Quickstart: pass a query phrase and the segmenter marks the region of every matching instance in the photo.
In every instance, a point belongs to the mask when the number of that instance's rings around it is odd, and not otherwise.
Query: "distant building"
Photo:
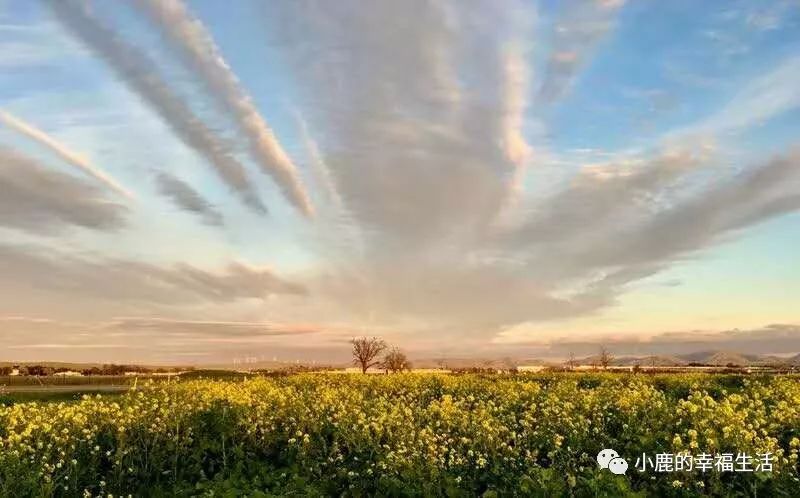
[[[14,365],[11,370],[10,374],[8,375],[15,376],[19,376],[20,374],[20,370],[19,365]]]
[[[82,376],[84,375],[80,372],[76,371],[71,371],[67,370],[69,371],[63,371],[57,372],[53,374],[54,376],[63,377],[75,377]]]
[[[545,370],[546,366],[542,365],[521,365],[517,367],[517,371],[520,372],[530,372],[534,373],[539,372]]]

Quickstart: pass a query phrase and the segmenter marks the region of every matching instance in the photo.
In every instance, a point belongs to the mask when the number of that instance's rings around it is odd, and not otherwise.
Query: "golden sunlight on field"
[[[204,380],[149,383],[122,395],[86,396],[74,402],[7,402],[0,410],[0,496],[102,496],[167,494],[181,496],[274,496],[300,493],[304,496],[547,496],[617,496],[638,493],[690,496],[738,494],[772,496],[797,490],[800,413],[800,383],[790,375],[757,378],[701,374],[631,375],[599,374],[465,375],[400,374],[379,376],[312,374],[234,381]],[[609,447],[628,460],[627,477],[599,468],[594,455]],[[678,457],[699,463],[708,455],[706,468],[677,468]],[[735,457],[737,468],[720,466],[720,455]],[[744,454],[750,471],[738,472]],[[663,455],[672,455],[667,471]]]

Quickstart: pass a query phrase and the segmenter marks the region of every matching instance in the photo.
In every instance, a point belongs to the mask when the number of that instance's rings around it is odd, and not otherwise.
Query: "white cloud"
[[[200,20],[193,17],[180,0],[140,0],[138,4],[151,18],[189,64],[202,79],[213,95],[235,119],[240,130],[248,140],[252,154],[264,171],[272,176],[292,203],[306,216],[313,216],[314,210],[312,203],[301,182],[295,166],[239,81],[224,59],[214,41]]]
[[[25,136],[48,148],[61,158],[81,171],[97,180],[126,199],[133,199],[134,195],[113,178],[101,169],[91,163],[79,154],[41,130],[11,114],[0,109],[0,121]]]
[[[703,133],[723,133],[731,131],[740,131],[749,127],[760,125],[775,117],[800,107],[800,87],[797,83],[800,79],[800,57],[792,56],[781,61],[771,70],[757,76],[745,84],[734,94],[726,105],[699,124],[689,128],[686,132]]]
[[[321,348],[339,347],[348,334],[371,333],[433,349],[457,342],[460,348],[485,344],[497,333],[516,324],[583,317],[614,304],[630,285],[713,246],[760,222],[800,209],[797,154],[763,156],[731,175],[732,168],[711,168],[728,149],[693,139],[699,130],[713,136],[751,127],[797,106],[798,94],[789,83],[799,70],[794,58],[743,86],[735,99],[716,114],[671,136],[664,147],[613,153],[599,149],[548,150],[538,106],[563,97],[613,27],[622,2],[593,2],[586,12],[563,11],[543,73],[536,73],[534,42],[545,36],[531,31],[532,6],[524,2],[485,3],[318,1],[272,3],[264,20],[281,61],[270,61],[265,72],[282,71],[280,80],[292,82],[290,106],[302,117],[290,152],[306,154],[319,216],[303,225],[278,215],[257,226],[226,208],[216,177],[193,174],[193,160],[171,162],[168,155],[127,153],[136,140],[123,133],[117,138],[121,160],[167,163],[154,174],[163,195],[180,208],[215,226],[207,239],[189,237],[146,202],[133,213],[144,225],[132,236],[109,237],[100,242],[64,237],[65,248],[1,246],[4,280],[0,279],[0,312],[10,316],[49,316],[56,322],[89,313],[93,338],[117,337],[122,345],[136,336],[167,336],[152,354],[238,354],[257,344]],[[214,163],[229,151],[175,92],[181,86],[156,75],[155,66],[126,40],[63,7],[99,36],[88,42],[170,126],[168,130]],[[189,52],[189,67],[206,80],[216,97],[231,106],[247,97],[203,29],[184,12],[179,15],[176,48]],[[232,261],[241,252],[265,261],[267,251],[281,252],[292,273],[245,265],[170,264],[215,245],[207,261]],[[67,217],[37,197],[36,204],[8,218],[31,227],[30,217]],[[224,171],[214,170],[244,200],[257,189],[237,169]],[[496,223],[512,205],[514,223]],[[153,245],[159,253],[159,262],[144,257]],[[42,343],[72,344],[58,336]],[[556,186],[546,175],[558,176],[564,183]],[[253,115],[239,108],[239,120]]]
[[[105,199],[97,188],[68,175],[46,169],[35,160],[12,151],[0,147],[0,226],[17,228],[40,234],[59,234],[68,226],[79,226],[92,229],[114,231],[125,227],[127,210],[126,206]]]
[[[177,206],[186,211],[197,214],[207,224],[214,226],[219,226],[223,224],[223,216],[205,199],[192,187],[184,181],[167,173],[162,172],[157,175],[156,180],[161,193],[171,199]]]
[[[540,96],[543,102],[553,102],[558,100],[570,91],[579,72],[600,45],[616,27],[616,16],[624,4],[624,0],[574,0],[560,5],[559,15],[555,20],[555,27],[549,53],[540,88]]]
[[[115,32],[101,23],[88,12],[85,5],[69,1],[49,1],[60,22],[78,39],[79,39],[101,59],[112,68],[118,77],[160,116],[177,137],[207,160],[226,184],[239,195],[243,203],[259,214],[266,214],[267,210],[248,176],[246,169],[231,152],[220,136],[199,118],[184,99],[180,97],[166,81],[161,78],[157,65],[141,50],[124,40]]]
[[[35,24],[17,24],[9,22],[0,24],[0,52],[4,54],[0,61],[0,67],[7,71],[21,70],[30,68],[55,66],[64,62],[87,57],[87,52],[62,33],[54,23],[48,21]]]

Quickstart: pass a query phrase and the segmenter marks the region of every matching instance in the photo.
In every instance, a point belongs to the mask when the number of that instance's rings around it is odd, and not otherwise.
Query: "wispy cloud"
[[[531,159],[532,150],[525,136],[525,121],[529,103],[528,95],[530,91],[530,68],[526,56],[519,43],[512,45],[503,56],[503,96],[502,105],[503,109],[502,136],[503,146],[507,160],[513,165],[513,170],[508,187],[508,196],[501,209],[505,210],[518,203],[522,195],[527,168]]]
[[[120,344],[109,344],[87,343],[76,344],[60,343],[30,343],[26,344],[10,345],[5,347],[12,349],[110,349],[119,348]]]
[[[161,172],[156,177],[157,184],[161,193],[172,200],[177,206],[184,210],[195,214],[201,217],[206,224],[213,226],[221,226],[223,223],[223,215],[218,211],[192,187],[187,183],[182,180],[167,173]]]
[[[730,132],[739,132],[751,127],[760,125],[784,113],[800,108],[800,85],[796,84],[800,77],[800,57],[790,56],[780,62],[770,70],[754,77],[752,80],[744,83],[730,99],[728,103],[705,119],[684,129],[678,130],[674,134],[707,134],[712,135]]]
[[[168,318],[150,317],[116,317],[106,324],[105,328],[122,330],[138,334],[145,332],[151,332],[160,334],[200,336],[221,338],[240,337],[254,338],[269,336],[298,336],[319,333],[321,328],[316,325],[292,324],[285,324],[272,322],[215,321],[211,320],[181,320]]]
[[[296,117],[302,140],[312,171],[316,180],[326,199],[333,204],[334,208],[341,213],[345,208],[343,201],[330,170],[325,160],[317,142],[311,136],[307,122],[298,111]]]
[[[580,316],[613,304],[629,282],[640,280],[716,244],[741,229],[794,209],[790,192],[776,190],[778,184],[748,177],[720,179],[716,188],[702,182],[705,166],[714,163],[714,151],[706,142],[685,140],[654,151],[618,155],[620,159],[582,170],[563,191],[543,198],[521,198],[520,223],[494,228],[490,224],[508,196],[507,172],[527,151],[521,127],[525,106],[527,62],[524,53],[511,50],[519,32],[513,22],[490,8],[451,12],[425,3],[413,6],[376,4],[366,8],[345,2],[329,8],[323,1],[312,6],[283,5],[276,20],[284,30],[304,34],[303,44],[285,43],[291,60],[308,60],[311,53],[316,64],[293,67],[293,77],[316,103],[314,127],[326,130],[326,143],[334,144],[324,155],[343,200],[366,235],[365,260],[353,269],[327,271],[319,280],[317,295],[329,296],[356,315],[377,317],[378,322],[426,333],[488,336],[510,323]],[[592,2],[587,13],[566,12],[551,56],[561,59],[539,79],[553,99],[569,86],[577,69],[613,27],[622,2]],[[794,174],[792,158],[752,166],[789,183]],[[479,94],[457,85],[419,85],[419,81],[435,81],[452,72],[481,90]],[[397,19],[385,29],[371,30],[379,18]],[[458,88],[458,98],[444,98],[441,88]],[[474,48],[480,54],[462,58]],[[559,52],[574,50],[577,58]],[[397,27],[411,25],[414,33]],[[412,75],[402,67],[415,67]]]
[[[7,149],[0,148],[0,225],[17,228],[40,234],[58,233],[71,224],[97,230],[117,230],[125,226],[125,215],[128,211],[125,206],[104,199],[99,190],[68,175],[46,169],[33,159]]]
[[[41,130],[13,115],[0,109],[0,121],[20,133],[46,147],[69,164],[77,168],[83,173],[97,180],[104,185],[127,199],[133,199],[134,195],[113,178],[101,169],[90,163],[87,159],[83,157]]]
[[[309,4],[283,4],[273,13],[278,35],[291,37],[303,32],[303,43],[288,44],[288,60],[311,60],[315,63],[291,66],[293,78],[301,83],[296,91],[321,104],[314,109],[312,128],[326,130],[326,143],[338,144],[324,155],[345,205],[368,238],[375,236],[376,252],[386,248],[383,243],[406,247],[441,241],[457,234],[457,227],[470,227],[460,233],[466,234],[476,225],[486,226],[492,221],[508,193],[507,175],[512,171],[503,142],[505,111],[497,106],[504,93],[504,81],[497,71],[503,66],[504,44],[517,34],[514,25],[526,7],[510,1],[507,10],[484,7],[465,11],[450,3],[411,2],[402,4],[347,2],[336,3],[317,2]],[[459,77],[468,79],[481,88],[481,95],[466,95]],[[380,19],[398,19],[381,30],[374,28]]]
[[[707,160],[707,151],[683,148],[669,148],[644,156],[623,156],[605,163],[584,166],[567,187],[543,202],[520,227],[509,233],[516,237],[520,237],[527,242],[533,241],[542,244],[564,241],[579,247],[590,242],[582,237],[596,237],[595,231],[611,230],[632,216],[639,215],[646,216],[660,193],[674,185],[676,181]],[[631,207],[637,207],[636,212],[631,213]]]
[[[693,251],[703,249],[718,241],[722,236],[779,215],[800,209],[800,196],[796,193],[800,184],[800,154],[796,150],[785,156],[778,156],[692,197],[655,213],[645,222],[620,231],[626,243],[622,249],[608,239],[603,244],[584,250],[592,264],[606,266],[664,264]]]
[[[680,58],[691,73],[714,70],[696,63],[719,47],[698,48],[697,24],[664,22],[681,44],[653,36],[643,48],[629,44],[621,54],[599,53],[612,36],[634,36],[639,25],[614,31],[618,22],[661,22],[641,5],[624,12],[622,0],[575,1],[556,9],[552,34],[545,28],[551,6],[516,0],[464,4],[456,0],[383,2],[308,0],[270,3],[253,26],[232,28],[227,17],[198,19],[181,1],[137,0],[152,23],[116,26],[129,16],[112,14],[107,28],[73,0],[50,2],[60,18],[171,130],[157,144],[153,132],[115,144],[106,140],[117,128],[106,115],[101,132],[92,126],[97,114],[74,113],[60,121],[81,121],[82,148],[126,168],[131,161],[185,159],[182,146],[173,157],[167,149],[179,138],[213,166],[226,185],[186,172],[186,162],[154,175],[155,193],[143,188],[138,195],[159,195],[211,226],[225,224],[225,229],[205,230],[162,212],[163,202],[142,202],[122,208],[103,200],[93,187],[16,158],[0,166],[0,205],[0,224],[30,245],[0,245],[0,315],[53,317],[54,323],[4,320],[21,342],[29,331],[63,327],[88,315],[86,331],[97,343],[133,344],[137,337],[152,339],[152,356],[250,354],[258,345],[279,351],[341,349],[349,335],[376,334],[416,349],[495,347],[492,339],[514,328],[535,336],[554,323],[573,323],[638,297],[696,291],[697,282],[685,275],[653,275],[688,264],[705,265],[705,257],[764,221],[795,223],[787,214],[800,211],[799,153],[780,149],[791,137],[800,68],[794,55],[746,80],[727,80],[717,87],[730,101],[704,116],[695,99],[709,90],[676,85],[656,64],[630,68],[628,61],[643,50],[674,55],[697,47],[702,56]],[[588,115],[570,106],[554,106],[572,91],[579,103],[611,109],[617,100],[648,109],[679,101],[683,104],[654,125],[694,119],[645,149],[636,135],[617,137],[620,118],[594,135],[580,121]],[[286,199],[265,231],[257,231],[227,207],[225,185],[257,212],[263,211],[255,185],[215,127],[232,124],[255,161],[271,173]],[[263,81],[247,90],[224,60],[221,47],[242,50],[238,29],[256,29],[245,38],[264,42],[275,59],[256,61],[258,51],[236,55],[236,63],[264,63]],[[223,111],[198,109],[159,69],[177,61],[198,78],[201,101],[214,100]],[[748,161],[739,163],[727,135],[753,133],[758,125],[774,120],[778,134],[746,140]],[[296,111],[298,127],[256,107],[267,88]],[[754,52],[767,41],[786,53],[786,42],[771,34],[760,41],[740,21],[736,28]],[[47,124],[37,109],[60,100],[58,92],[13,108]],[[597,92],[577,79],[602,73],[601,82],[620,83],[621,92]],[[133,45],[140,39],[177,52],[154,60]],[[283,147],[304,164],[314,208]],[[279,270],[235,262],[238,255],[275,262]],[[40,343],[73,344],[68,335],[52,333]],[[297,223],[293,210],[315,215],[314,223]],[[131,220],[124,233],[109,236],[124,215]],[[269,126],[293,132],[280,144]],[[101,227],[94,231],[57,229],[73,225]],[[723,248],[742,258],[743,243]],[[125,123],[125,130],[141,130],[141,123]],[[789,311],[774,319],[791,324]],[[105,78],[90,69],[85,78]],[[718,23],[708,29],[732,32]],[[752,278],[737,269],[731,277]]]
[[[5,55],[0,61],[0,67],[7,71],[24,70],[35,68],[55,67],[66,61],[73,63],[80,59],[85,58],[88,54],[59,30],[55,23],[48,21],[32,24],[19,23],[2,19],[0,23],[0,49]]]
[[[224,59],[219,49],[201,21],[191,15],[181,0],[139,0],[137,4],[146,12],[189,64],[200,76],[213,95],[235,119],[237,125],[248,140],[251,152],[263,170],[272,176],[292,203],[305,215],[313,216],[314,208],[291,160],[243,87]]]
[[[146,54],[122,39],[111,29],[103,25],[85,10],[85,5],[72,1],[56,1],[49,0],[48,4],[52,7],[58,18],[73,34],[112,68],[120,79],[141,97],[162,119],[185,144],[196,151],[211,164],[224,182],[238,193],[244,203],[258,214],[266,214],[266,208],[260,199],[254,186],[250,183],[246,170],[234,157],[221,140],[161,78],[156,64],[148,58]]]
[[[296,111],[295,115],[306,155],[314,180],[330,207],[321,212],[321,217],[333,220],[334,228],[332,236],[328,238],[330,245],[342,245],[346,251],[356,251],[361,255],[364,250],[364,236],[357,222],[345,203],[330,169],[317,142],[311,135],[307,122],[300,113]]]
[[[688,195],[662,197],[677,178],[690,171],[687,166],[698,159],[691,156],[677,156],[651,164],[632,174],[599,181],[588,189],[579,185],[555,199],[553,216],[522,228],[517,243],[529,248],[524,265],[530,276],[543,283],[550,282],[563,289],[573,281],[574,286],[566,295],[568,299],[595,303],[598,307],[610,304],[628,283],[642,279],[712,246],[746,228],[774,217],[800,209],[800,198],[796,193],[800,179],[800,165],[797,152],[780,156],[749,169],[737,176],[720,181],[712,187]]]
[[[17,322],[37,324],[48,324],[55,323],[55,321],[51,319],[47,318],[32,317],[22,316],[0,316],[0,322]]]
[[[561,14],[555,21],[555,30],[539,94],[545,102],[553,102],[564,96],[571,88],[579,71],[602,42],[614,28],[617,15],[625,0],[614,1],[596,0],[578,0],[561,4]]]
[[[591,340],[563,336],[545,340],[519,341],[510,340],[507,344],[514,344],[518,347],[530,347],[544,355],[565,356],[569,353],[580,355],[595,355],[602,344],[618,355],[677,355],[695,353],[706,351],[732,351],[747,354],[780,354],[800,351],[800,324],[771,324],[763,327],[750,329],[712,330],[693,330],[666,332],[654,334],[620,334],[609,336],[601,336]]]
[[[282,279],[269,269],[232,261],[219,271],[210,271],[186,264],[164,265],[135,261],[72,255],[61,251],[50,250],[46,252],[34,246],[0,245],[0,269],[5,278],[0,283],[0,294],[11,292],[18,281],[49,294],[69,293],[72,299],[89,297],[107,302],[152,304],[166,306],[200,303],[228,303],[246,299],[266,299],[272,294],[304,295],[307,291],[302,285]]]

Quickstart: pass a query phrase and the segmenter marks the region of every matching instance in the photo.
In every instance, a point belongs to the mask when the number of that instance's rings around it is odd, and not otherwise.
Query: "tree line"
[[[37,365],[5,366],[0,367],[0,376],[9,376],[16,369],[18,375],[27,376],[48,376],[64,372],[79,372],[85,376],[101,375],[110,376],[116,376],[125,375],[126,372],[134,372],[143,374],[152,373],[168,373],[171,369],[161,368],[149,368],[136,365],[106,364],[99,366],[86,367],[81,369],[62,367],[55,367],[35,364]]]

